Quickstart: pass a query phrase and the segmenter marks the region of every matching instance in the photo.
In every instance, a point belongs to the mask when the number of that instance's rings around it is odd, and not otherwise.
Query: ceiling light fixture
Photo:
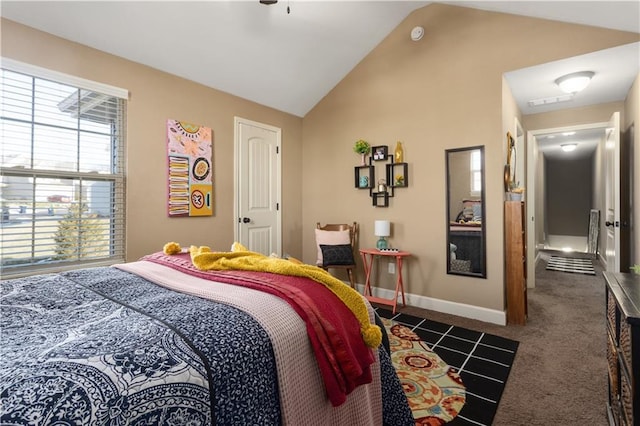
[[[591,71],[583,71],[565,75],[555,80],[555,82],[560,88],[562,90],[567,93],[575,93],[579,92],[585,88],[590,82],[595,73]]]
[[[570,152],[575,150],[577,146],[577,144],[563,144],[562,146],[561,144],[561,149],[565,152]]]

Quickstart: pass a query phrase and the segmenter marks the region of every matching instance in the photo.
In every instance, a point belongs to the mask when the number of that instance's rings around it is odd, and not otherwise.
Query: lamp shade
[[[386,237],[390,236],[390,223],[389,221],[381,220],[377,220],[375,221],[374,232],[375,236],[382,237]]]

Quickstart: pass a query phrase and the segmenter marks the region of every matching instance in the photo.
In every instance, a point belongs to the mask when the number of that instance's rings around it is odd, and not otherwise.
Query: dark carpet
[[[547,261],[551,255],[564,255],[541,250],[535,273],[535,288],[528,288],[528,318],[525,326],[515,325],[505,326],[411,306],[400,308],[401,312],[500,336],[518,341],[519,347],[492,426],[529,426],[572,425],[609,426],[606,411],[608,381],[607,377],[605,301],[605,288],[601,264],[594,258],[596,275],[561,273],[546,270]],[[482,285],[481,281],[472,284]]]

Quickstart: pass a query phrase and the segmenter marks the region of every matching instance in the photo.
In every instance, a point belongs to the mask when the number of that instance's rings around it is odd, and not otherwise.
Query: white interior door
[[[252,251],[268,255],[272,253],[281,254],[281,162],[280,157],[281,129],[237,117],[235,117],[235,212],[236,222],[235,239]]]
[[[620,160],[620,116],[619,112],[615,112],[611,118],[606,129],[605,150],[605,201],[606,255],[606,270],[612,272],[620,272]]]

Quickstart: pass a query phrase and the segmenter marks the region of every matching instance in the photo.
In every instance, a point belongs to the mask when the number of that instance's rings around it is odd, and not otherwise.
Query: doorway
[[[622,229],[620,220],[611,220],[614,226],[606,227],[608,206],[616,205],[616,197],[623,208],[630,196],[630,191],[624,188],[624,182],[630,183],[631,176],[628,172],[615,177],[614,167],[607,165],[611,143],[606,136],[617,133],[608,122],[528,131],[528,169],[531,173],[527,177],[529,193],[527,202],[531,211],[527,232],[531,238],[528,245],[528,263],[534,266],[539,250],[552,250],[578,254],[589,253],[588,244],[594,236],[588,230],[593,217],[591,210],[598,210],[600,218],[597,235],[597,257],[605,265],[617,256],[629,260],[629,255],[608,242],[608,234],[621,231],[623,235],[629,234],[629,229]],[[614,191],[613,186],[616,182],[622,185],[623,191]],[[615,113],[611,122],[619,115]]]
[[[234,151],[235,167],[235,192],[234,208],[236,223],[234,235],[235,239],[251,251],[269,255],[273,253],[281,255],[282,240],[281,189],[281,129],[268,125],[241,118],[235,116],[235,147]]]
[[[561,127],[529,131],[527,135],[527,180],[528,192],[527,196],[528,214],[527,228],[528,242],[527,258],[528,268],[528,287],[535,287],[535,267],[540,251],[544,250],[579,253],[586,253],[588,244],[590,210],[601,204],[599,155],[605,132],[606,123],[595,123],[589,125]]]

